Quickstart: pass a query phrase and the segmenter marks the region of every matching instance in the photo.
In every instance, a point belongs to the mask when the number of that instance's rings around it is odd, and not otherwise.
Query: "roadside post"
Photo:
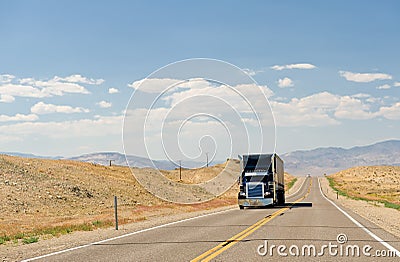
[[[118,230],[118,220],[117,205],[117,196],[114,196],[114,203],[115,219],[115,229]]]

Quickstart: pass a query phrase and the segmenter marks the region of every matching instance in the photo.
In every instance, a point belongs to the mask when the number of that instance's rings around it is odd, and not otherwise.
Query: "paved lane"
[[[348,239],[347,244],[363,246],[370,245],[370,252],[387,249],[361,229],[324,198],[320,192],[317,179],[308,178],[298,192],[286,201],[292,203],[302,197],[307,196],[302,202],[313,202],[312,206],[300,205],[259,209],[231,210],[171,224],[125,237],[96,244],[39,259],[43,261],[183,261],[190,261],[203,254],[201,258],[216,261],[263,261],[273,259],[283,259],[278,253],[276,247],[269,252],[271,246],[285,245],[287,254],[290,246],[295,245],[299,246],[301,252],[302,245],[314,245],[318,253],[323,245],[333,244],[338,245],[336,238],[338,234],[345,234]],[[399,240],[382,230],[355,216],[354,217],[367,226],[384,240],[390,240],[389,244],[399,250]],[[325,249],[325,257],[293,257],[289,253],[285,260],[313,260],[317,261],[326,260],[336,261],[338,257],[333,256]],[[259,253],[264,253],[266,244],[268,245],[267,252],[264,257],[258,254],[257,250],[260,245]],[[367,257],[360,255],[360,261],[365,261]]]

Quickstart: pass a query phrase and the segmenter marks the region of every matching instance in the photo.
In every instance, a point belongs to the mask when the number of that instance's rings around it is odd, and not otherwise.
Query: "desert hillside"
[[[359,198],[386,203],[387,202],[389,206],[391,202],[395,206],[400,206],[400,166],[367,166],[365,167],[355,167],[344,170],[328,177],[336,188],[348,195],[355,198]]]
[[[170,203],[162,200],[147,192],[135,179],[128,167],[118,166],[105,166],[69,160],[54,160],[14,157],[0,154],[0,238],[11,240],[22,239],[29,236],[36,235],[43,237],[68,233],[77,230],[91,230],[97,227],[112,226],[114,219],[113,196],[118,196],[119,216],[120,224],[144,220],[150,217],[214,208],[220,206],[236,204],[237,199],[238,185],[236,184],[221,197],[204,203],[187,205]],[[212,179],[224,169],[227,163],[205,168],[190,170],[182,170],[182,183],[199,183]],[[179,170],[162,171],[166,178],[177,181],[179,178]],[[151,174],[154,170],[147,168],[133,168],[134,174]],[[232,160],[229,163],[239,170],[238,161]],[[285,182],[290,182],[294,178],[287,174]]]

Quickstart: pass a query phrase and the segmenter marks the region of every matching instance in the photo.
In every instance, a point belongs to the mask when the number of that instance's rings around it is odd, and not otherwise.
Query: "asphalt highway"
[[[166,225],[115,239],[101,242],[43,257],[35,258],[36,261],[262,261],[273,260],[300,261],[336,261],[340,260],[349,261],[400,261],[400,253],[395,254],[400,248],[400,239],[351,212],[340,207],[342,211],[324,197],[320,189],[318,179],[314,177],[306,179],[299,191],[286,199],[287,205],[278,207],[257,209],[234,209]]]

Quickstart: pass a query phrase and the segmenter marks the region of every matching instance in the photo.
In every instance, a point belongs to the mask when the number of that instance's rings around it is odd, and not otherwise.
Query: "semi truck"
[[[238,204],[240,209],[244,209],[246,207],[258,207],[278,205],[283,205],[285,202],[284,179],[284,164],[281,158],[277,154],[273,153],[274,154],[253,154],[238,156],[241,161],[241,173],[239,177],[240,190],[238,194]]]

